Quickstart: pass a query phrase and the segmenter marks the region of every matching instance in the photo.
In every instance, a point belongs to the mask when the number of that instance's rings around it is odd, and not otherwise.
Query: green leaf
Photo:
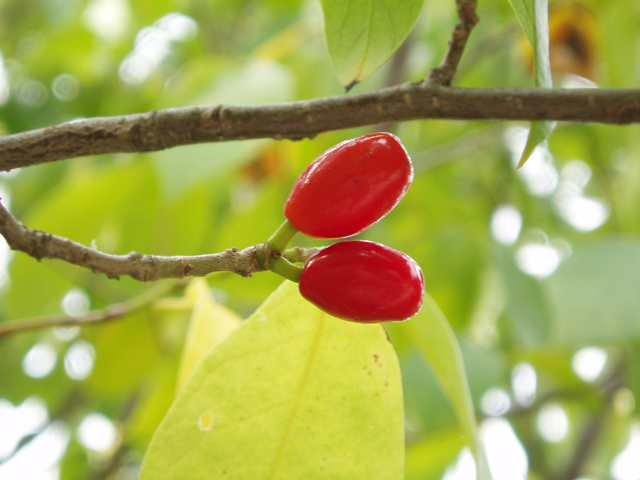
[[[209,350],[222,341],[242,323],[242,319],[229,309],[219,304],[214,300],[206,280],[198,278],[191,281],[186,290],[185,294],[193,303],[193,308],[178,372],[177,387],[178,392],[182,389],[189,375],[193,369]]]
[[[404,437],[401,383],[397,358],[381,326],[350,323],[330,317],[301,298],[294,283],[285,282],[252,316],[223,342],[211,350],[196,367],[152,440],[142,468],[141,480],[230,478],[258,480],[267,478],[402,479],[404,471]]]
[[[407,448],[406,459],[407,470],[406,473],[406,480],[422,480],[426,478],[440,478],[444,470],[455,461],[464,445],[463,439],[458,428],[447,427],[438,431],[434,434],[427,436],[418,442],[413,444]]]
[[[639,240],[621,239],[606,239],[586,245],[577,245],[571,255],[547,281],[557,314],[555,337],[557,342],[571,346],[587,343],[608,344],[640,338],[640,324],[637,319],[640,308],[640,275],[640,244]]]
[[[537,87],[553,88],[549,54],[549,35],[548,0],[509,0],[522,26],[526,37],[534,52],[534,69],[535,83]],[[521,168],[529,157],[537,145],[545,141],[555,128],[556,122],[533,122],[531,127],[526,145],[517,168]]]
[[[143,311],[134,312],[115,322],[105,323],[101,329],[87,329],[86,338],[93,344],[96,354],[93,372],[84,382],[84,388],[104,398],[115,399],[121,398],[135,390],[157,365],[162,359],[149,317],[149,312]]]
[[[157,191],[155,175],[151,164],[142,158],[135,162],[102,165],[98,167],[81,166],[79,161],[73,164],[78,166],[36,203],[21,220],[28,227],[60,235],[88,246],[95,240],[99,250],[115,254],[126,253],[134,249],[143,252],[157,252],[158,238],[153,214],[141,215],[140,212],[151,212],[157,205]],[[40,263],[20,252],[11,265],[11,288],[4,298],[3,306],[11,317],[17,318],[60,311],[60,303],[66,292],[75,286],[74,281],[91,287],[90,293],[100,298],[109,300],[112,292],[123,289],[125,282],[113,282],[102,275],[96,276],[87,269],[82,269],[58,260],[45,259]]]
[[[249,161],[267,144],[268,140],[252,140],[188,145],[152,153],[164,191],[169,198],[174,198],[196,185],[206,182],[210,185],[218,177],[231,169]],[[282,65],[265,59],[256,59],[230,69],[216,77],[206,90],[181,103],[188,105],[243,104],[254,104],[279,103],[291,100],[293,88],[293,79],[290,71]]]
[[[542,122],[537,121],[532,123],[524,150],[520,160],[516,168],[521,168],[526,162],[537,146],[548,139],[555,128],[557,122],[550,122],[548,121]]]
[[[416,23],[423,4],[423,0],[408,0],[399,3],[394,0],[322,0],[327,44],[334,70],[341,84],[347,89],[366,78],[380,67],[400,47],[411,31]]]
[[[509,0],[522,27],[529,44],[533,47],[536,43],[536,32],[535,9],[533,2],[538,0]]]
[[[453,332],[446,318],[433,299],[425,293],[424,305],[418,315],[406,323],[406,328],[410,331],[417,346],[433,370],[441,385],[454,407],[461,429],[469,444],[476,460],[478,475],[478,480],[492,479],[478,434],[471,394],[467,380],[460,348]]]
[[[498,259],[504,279],[504,283],[507,295],[507,317],[510,325],[513,338],[518,346],[529,348],[540,347],[549,341],[552,328],[552,321],[549,303],[544,286],[536,279],[521,272],[516,266],[512,256],[508,250],[502,249],[499,255]]]

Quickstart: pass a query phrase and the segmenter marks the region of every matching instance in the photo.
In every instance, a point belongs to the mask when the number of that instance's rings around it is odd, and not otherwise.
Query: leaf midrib
[[[276,478],[280,466],[283,460],[291,432],[301,405],[303,396],[309,381],[311,371],[313,364],[316,359],[323,328],[326,321],[322,316],[319,320],[314,340],[310,351],[308,360],[303,374],[301,383],[294,402],[294,407],[278,452],[276,461],[272,470],[270,477],[272,480]]]
[[[366,33],[365,46],[361,63],[358,69],[358,72],[354,80],[358,80],[364,69],[364,64],[365,64],[370,46],[370,42],[372,26],[372,18],[373,6],[374,0],[369,0],[369,4]]]

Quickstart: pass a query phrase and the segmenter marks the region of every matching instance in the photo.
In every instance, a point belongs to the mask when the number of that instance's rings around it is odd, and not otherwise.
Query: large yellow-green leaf
[[[534,52],[534,73],[536,86],[546,88],[552,88],[552,81],[549,54],[548,0],[510,0],[524,31],[526,37]],[[522,167],[537,145],[545,141],[550,136],[557,122],[533,122],[529,134],[525,148],[518,165],[518,168]]]
[[[415,343],[433,370],[444,391],[454,407],[461,428],[474,454],[477,466],[478,480],[486,480],[492,478],[478,434],[473,405],[464,367],[461,351],[452,329],[444,315],[435,302],[429,295],[425,294],[424,304],[418,315],[405,324]]]
[[[234,478],[239,479],[402,479],[404,471],[404,437],[402,395],[399,368],[393,349],[380,325],[362,325],[335,319],[320,311],[300,297],[295,284],[286,281],[251,317],[224,341],[210,351],[196,367],[151,442],[141,473],[141,480]]]
[[[178,372],[177,391],[181,390],[192,370],[211,348],[222,341],[242,323],[241,318],[229,309],[219,304],[214,300],[206,280],[202,278],[196,278],[190,282],[184,295],[192,302],[193,308]]]
[[[322,0],[325,25],[325,33],[329,52],[335,72],[341,84],[348,88],[361,81],[379,68],[400,46],[414,27],[422,8],[423,0],[407,0],[400,2],[393,0]]]

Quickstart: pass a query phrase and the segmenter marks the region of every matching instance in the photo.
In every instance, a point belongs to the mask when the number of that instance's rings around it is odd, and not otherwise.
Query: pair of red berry
[[[290,237],[298,231],[308,236],[319,238],[340,238],[352,236],[371,226],[389,213],[406,193],[413,179],[413,170],[410,158],[399,139],[390,133],[376,133],[345,141],[328,150],[310,164],[298,178],[284,207]],[[325,312],[343,319],[360,322],[400,321],[411,317],[419,311],[423,301],[424,277],[418,264],[407,255],[382,244],[366,241],[343,241],[325,248],[306,262],[299,277],[299,288],[302,296]]]

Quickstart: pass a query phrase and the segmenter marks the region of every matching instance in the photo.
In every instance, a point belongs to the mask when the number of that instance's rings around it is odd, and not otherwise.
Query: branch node
[[[263,261],[262,269],[266,270],[270,270],[270,259],[274,252],[273,251],[269,246],[268,243],[264,243],[262,247],[262,251],[264,255],[264,263]]]
[[[441,64],[437,67],[432,69],[425,81],[429,85],[450,86],[455,75],[470,33],[474,26],[479,22],[479,18],[476,13],[477,0],[456,0],[459,20],[453,30],[449,44],[449,48]]]
[[[194,270],[194,268],[191,264],[187,263],[184,267],[183,269],[182,276],[179,278],[183,278],[185,276],[186,276]]]
[[[203,113],[202,117],[205,121],[209,122],[214,121],[214,122],[219,121],[221,105],[217,104],[207,108]]]
[[[40,231],[36,231],[34,240],[32,248],[30,255],[40,261],[48,256],[49,245],[52,237],[52,235],[48,233]]]

